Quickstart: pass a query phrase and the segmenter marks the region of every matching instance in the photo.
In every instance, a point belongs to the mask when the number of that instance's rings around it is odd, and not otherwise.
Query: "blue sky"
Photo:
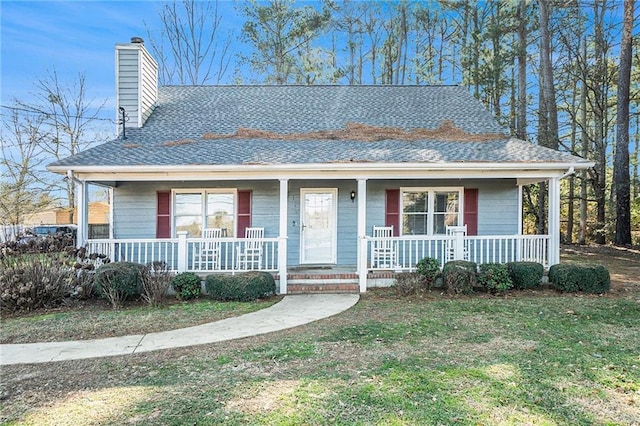
[[[159,22],[158,13],[162,5],[160,1],[12,1],[0,0],[1,79],[0,94],[2,105],[9,105],[14,98],[29,102],[35,91],[34,82],[54,69],[63,83],[72,82],[80,72],[86,73],[87,100],[108,101],[101,116],[114,118],[114,66],[114,48],[116,43],[129,42],[132,36],[139,36],[147,40],[147,26],[153,32]],[[226,25],[233,25],[235,13],[233,1],[220,2],[220,9],[224,11]]]

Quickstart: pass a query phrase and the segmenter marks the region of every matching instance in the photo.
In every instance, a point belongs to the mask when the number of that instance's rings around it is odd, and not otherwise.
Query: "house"
[[[560,180],[575,171],[593,166],[589,161],[511,137],[464,87],[448,86],[157,86],[157,65],[138,37],[130,43],[116,45],[116,92],[118,117],[125,122],[118,138],[49,165],[49,170],[66,174],[79,184],[80,207],[79,243],[109,255],[112,259],[145,262],[164,259],[174,270],[207,273],[259,269],[276,273],[281,294],[313,267],[322,272],[321,278],[355,279],[360,292],[394,271],[411,271],[419,259],[428,256],[444,261],[465,258],[481,263],[532,259],[548,266],[559,262],[560,210]],[[549,182],[549,235],[522,235],[522,186],[539,181]],[[87,186],[90,182],[110,187],[113,222],[109,239],[87,240]],[[203,237],[204,228],[216,229],[215,237]],[[245,238],[247,229],[261,231],[253,238]],[[248,248],[259,249],[249,259]]]

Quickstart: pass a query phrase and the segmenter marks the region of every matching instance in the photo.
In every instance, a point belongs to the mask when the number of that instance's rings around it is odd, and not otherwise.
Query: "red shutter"
[[[171,238],[171,195],[170,191],[157,191],[157,215],[156,238]]]
[[[400,189],[386,189],[385,214],[385,226],[393,226],[394,236],[399,236],[400,222]]]
[[[467,227],[467,235],[478,235],[478,189],[464,188],[464,205],[463,220]]]
[[[239,190],[237,193],[238,200],[237,201],[238,208],[237,215],[237,238],[244,238],[246,228],[251,226],[251,205],[252,191],[248,190]]]

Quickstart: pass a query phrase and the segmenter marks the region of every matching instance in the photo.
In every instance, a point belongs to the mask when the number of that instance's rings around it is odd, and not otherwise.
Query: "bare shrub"
[[[35,309],[56,307],[63,304],[72,291],[73,285],[73,269],[58,258],[48,255],[27,254],[27,255],[5,257],[0,260],[0,310],[4,313],[20,311],[30,311]]]
[[[400,273],[396,275],[395,286],[397,293],[401,296],[408,296],[423,293],[427,288],[421,275],[417,273]]]
[[[146,265],[142,272],[142,298],[149,304],[153,306],[158,306],[162,305],[163,299],[172,282],[173,275],[167,264],[165,262],[155,261]]]

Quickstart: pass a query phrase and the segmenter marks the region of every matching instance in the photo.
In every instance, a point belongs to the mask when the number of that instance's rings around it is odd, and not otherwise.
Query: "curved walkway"
[[[302,325],[338,314],[358,303],[359,295],[353,294],[317,294],[315,295],[293,295],[284,297],[280,302],[268,308],[247,314],[197,326],[162,332],[91,340],[19,344],[0,344],[0,365],[40,363],[131,354],[211,343],[248,337],[273,332]]]

